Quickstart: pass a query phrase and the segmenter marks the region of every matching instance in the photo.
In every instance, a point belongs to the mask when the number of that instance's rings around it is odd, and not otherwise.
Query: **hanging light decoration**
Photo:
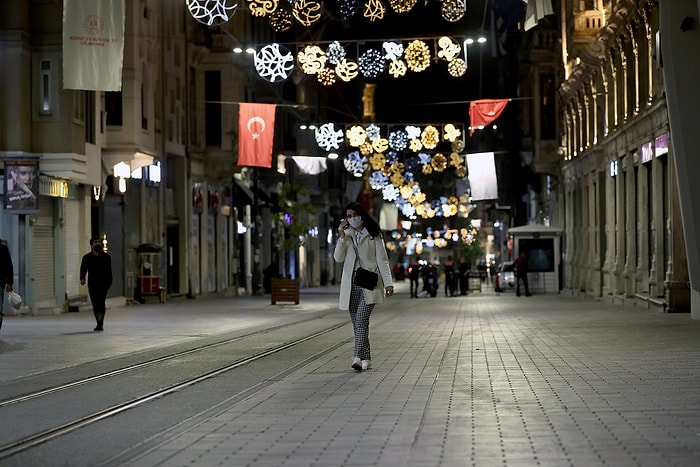
[[[467,69],[466,64],[464,60],[460,58],[456,58],[448,63],[448,72],[451,76],[456,77],[460,77],[464,75]]]
[[[358,61],[360,68],[360,73],[367,78],[376,78],[384,71],[385,65],[385,61],[382,54],[378,51],[374,49],[369,49],[360,56]]]
[[[439,172],[443,172],[447,167],[447,158],[441,153],[436,153],[431,160],[431,165],[434,171]]]
[[[400,59],[404,53],[404,49],[403,45],[399,42],[387,41],[382,44],[382,50],[384,51],[384,55],[385,59],[390,61]]]
[[[389,138],[389,146],[393,149],[397,151],[403,151],[407,146],[408,142],[408,138],[407,133],[401,130],[397,130],[399,131],[394,131],[390,133]]]
[[[372,144],[369,140],[365,140],[359,147],[360,151],[360,153],[366,156],[373,154],[373,149]]]
[[[337,65],[341,60],[345,58],[346,52],[342,45],[337,41],[332,41],[329,45],[326,51],[327,60],[330,64]]]
[[[454,22],[458,21],[463,17],[466,12],[466,0],[446,0],[442,2],[441,11],[442,17],[446,20],[450,22]]]
[[[346,131],[346,137],[350,146],[354,147],[358,147],[366,141],[367,137],[366,132],[362,126],[358,125],[354,125]]]
[[[421,140],[424,147],[428,149],[434,149],[439,142],[439,137],[440,135],[438,130],[432,125],[427,125],[423,131],[421,136]]]
[[[294,18],[302,25],[308,27],[320,19],[323,12],[322,4],[314,0],[296,0],[293,5],[293,10],[292,10]]]
[[[343,130],[335,130],[335,125],[332,123],[325,123],[317,128],[315,131],[315,139],[320,148],[324,149],[326,151],[330,151],[334,149],[339,149],[344,139]]]
[[[386,164],[386,158],[383,154],[377,153],[375,153],[371,158],[370,156],[369,162],[372,169],[376,171],[380,171]]]
[[[222,24],[228,21],[234,13],[238,5],[236,0],[187,0],[186,5],[191,16],[197,21],[208,26]]]
[[[351,19],[356,13],[358,9],[358,0],[340,0],[338,8],[342,20],[346,21]]]
[[[444,126],[443,130],[444,136],[443,134],[443,139],[450,142],[454,142],[461,135],[461,131],[454,126],[456,125],[449,123]]]
[[[353,151],[347,155],[344,161],[344,164],[347,171],[357,177],[362,176],[367,167],[367,158],[363,156],[357,151]]]
[[[459,139],[457,139],[452,143],[451,147],[452,151],[458,152],[462,152],[465,148],[465,144],[463,140]]]
[[[297,60],[302,69],[303,72],[307,74],[316,74],[325,68],[326,58],[325,52],[317,45],[307,45],[297,54]]]
[[[411,139],[409,143],[409,149],[414,152],[418,152],[423,149],[423,145],[420,139],[416,138],[417,139]]]
[[[333,85],[336,81],[336,75],[334,69],[324,68],[317,74],[317,78],[318,82],[326,86]]]
[[[389,64],[388,72],[391,76],[395,78],[399,78],[405,76],[408,68],[406,64],[403,60],[399,59],[394,59]]]
[[[252,16],[259,17],[264,17],[269,15],[277,9],[279,4],[279,0],[248,0],[248,9]]]
[[[367,126],[366,131],[367,138],[373,141],[380,137],[381,136],[381,132],[380,127],[373,123],[372,123]]]
[[[359,70],[359,65],[355,62],[344,58],[336,65],[335,71],[339,78],[344,81],[348,82],[358,76]]]
[[[379,153],[384,153],[389,147],[389,141],[385,138],[380,138],[376,138],[373,142],[372,140],[372,146],[375,151]]]
[[[372,189],[379,190],[383,188],[388,182],[388,177],[384,175],[381,171],[376,170],[370,174],[369,180],[369,184]]]
[[[291,13],[287,10],[283,8],[279,8],[270,14],[270,24],[272,28],[275,32],[284,32],[288,31],[292,28],[293,24],[293,17]]]
[[[291,52],[287,48],[276,43],[265,46],[256,53],[254,59],[254,65],[260,77],[272,83],[276,83],[286,80],[292,73],[294,69],[294,58]]]
[[[428,68],[430,64],[431,56],[429,47],[422,40],[413,40],[406,48],[404,54],[408,67],[411,71],[420,72]]]
[[[384,5],[381,0],[366,0],[364,8],[363,16],[372,22],[383,19],[386,11],[386,7]]]
[[[445,60],[449,62],[453,60],[456,56],[460,54],[461,50],[460,45],[451,38],[446,36],[442,36],[438,41],[439,50],[437,54],[439,58]]]
[[[398,188],[392,184],[388,184],[383,187],[382,192],[383,199],[387,201],[394,201],[398,199],[400,194]]]
[[[414,7],[418,0],[390,0],[390,6],[394,12],[399,13],[405,13],[410,11]]]
[[[457,167],[461,165],[463,165],[464,161],[462,157],[462,156],[455,152],[451,152],[450,157],[449,165],[453,167]]]

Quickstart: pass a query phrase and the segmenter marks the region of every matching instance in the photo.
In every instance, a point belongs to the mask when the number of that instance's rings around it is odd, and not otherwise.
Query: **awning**
[[[102,156],[102,160],[106,170],[111,176],[113,167],[119,163],[122,162],[129,164],[132,172],[139,168],[146,167],[153,164],[154,158],[153,156],[138,151],[134,152],[109,152],[107,153],[103,151]]]

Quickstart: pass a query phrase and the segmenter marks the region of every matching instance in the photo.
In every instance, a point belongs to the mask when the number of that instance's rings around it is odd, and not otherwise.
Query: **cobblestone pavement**
[[[407,284],[399,283],[397,295],[384,307],[377,307],[371,320],[372,369],[361,372],[351,371],[352,342],[328,352],[192,426],[171,431],[150,443],[148,450],[119,463],[137,466],[372,466],[700,466],[700,322],[692,321],[689,314],[664,314],[657,311],[555,295],[522,297],[485,290],[462,297],[409,299]],[[92,333],[91,315],[84,312],[46,317],[7,317],[0,335],[0,381],[127,352],[135,346],[173,344],[239,326],[263,326],[287,313],[310,313],[335,306],[337,288],[302,290],[301,305],[270,306],[268,297],[193,300],[109,310],[104,333]],[[84,350],[98,348],[92,355]]]

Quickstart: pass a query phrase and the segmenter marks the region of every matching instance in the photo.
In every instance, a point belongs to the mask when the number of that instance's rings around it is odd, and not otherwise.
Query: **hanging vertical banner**
[[[472,200],[489,200],[498,198],[498,186],[495,167],[494,152],[467,154],[468,176],[471,189],[471,194]]]
[[[6,159],[4,165],[4,194],[5,192],[4,205],[6,210],[16,213],[30,213],[38,211],[39,207],[38,201],[39,197],[39,159],[20,159],[12,160]]]
[[[124,31],[125,15],[124,0],[64,0],[63,17],[63,85],[65,89],[95,90],[104,91],[121,91],[124,44]]]
[[[240,103],[239,118],[239,144],[238,165],[272,168],[272,154],[274,138],[275,111],[276,107],[274,104]]]

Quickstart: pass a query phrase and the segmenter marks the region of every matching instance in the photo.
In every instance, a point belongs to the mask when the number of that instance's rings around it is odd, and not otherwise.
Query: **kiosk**
[[[154,244],[141,244],[136,248],[138,269],[136,299],[141,303],[145,302],[145,297],[151,296],[158,297],[160,303],[164,303],[165,299],[164,287],[161,287],[161,277],[160,272],[162,247]]]

